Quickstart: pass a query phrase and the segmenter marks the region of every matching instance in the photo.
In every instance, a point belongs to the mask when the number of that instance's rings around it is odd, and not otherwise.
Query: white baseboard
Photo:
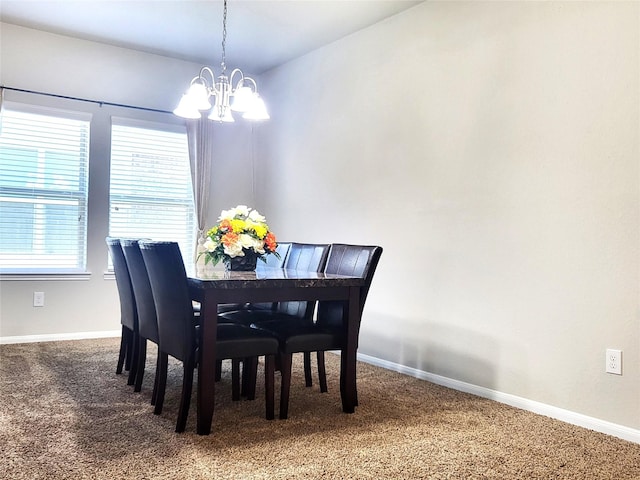
[[[53,341],[74,340],[98,338],[121,337],[121,331],[117,330],[115,331],[82,332],[55,334],[33,335],[19,336],[0,337],[0,344],[31,343]]]
[[[531,400],[513,395],[500,392],[416,369],[363,354],[358,354],[358,360],[377,366],[421,379],[456,390],[461,391],[509,405],[517,408],[553,418],[571,424],[613,436],[632,442],[640,444],[640,430],[630,428],[556,407]]]

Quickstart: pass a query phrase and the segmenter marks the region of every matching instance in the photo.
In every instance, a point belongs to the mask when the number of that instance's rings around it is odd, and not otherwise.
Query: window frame
[[[121,202],[135,204],[136,200],[144,199],[149,205],[162,206],[186,207],[187,213],[191,220],[191,228],[184,241],[180,243],[185,264],[189,263],[194,254],[197,235],[197,218],[194,203],[193,186],[188,143],[187,129],[185,123],[173,123],[119,116],[111,116],[109,153],[108,212],[107,227],[109,236],[120,237],[130,236],[117,234],[112,231],[112,218],[113,204],[112,183],[113,139],[114,127],[137,128],[184,135],[185,147],[185,157],[187,165],[186,178],[189,188],[189,193],[181,202],[173,199],[140,195],[119,195]],[[169,232],[156,235],[141,233],[132,236],[136,238],[146,238],[163,241],[174,240],[174,236]],[[112,274],[113,266],[109,256],[107,274]]]
[[[84,159],[80,161],[77,173],[78,183],[78,188],[67,190],[42,186],[34,187],[1,187],[0,196],[4,193],[8,194],[10,199],[25,200],[18,203],[38,203],[35,194],[39,193],[43,198],[43,204],[59,204],[70,201],[76,202],[83,217],[82,224],[78,227],[83,231],[76,236],[79,245],[76,259],[80,265],[75,267],[47,266],[26,266],[6,267],[0,264],[0,276],[1,280],[78,279],[87,279],[90,275],[88,268],[89,236],[89,211],[92,128],[93,115],[89,112],[56,107],[4,100],[2,104],[2,111],[10,111],[26,114],[60,118],[66,120],[86,122],[86,142],[84,146],[78,144],[83,150]],[[29,191],[33,194],[20,196],[20,193]]]

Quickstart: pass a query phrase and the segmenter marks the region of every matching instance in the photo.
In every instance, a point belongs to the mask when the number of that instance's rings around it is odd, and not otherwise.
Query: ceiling
[[[216,0],[0,0],[0,21],[17,25],[214,66],[219,65],[221,56],[223,1]],[[228,0],[226,56],[228,68],[238,67],[249,73],[258,74],[414,6],[422,1],[394,0]]]

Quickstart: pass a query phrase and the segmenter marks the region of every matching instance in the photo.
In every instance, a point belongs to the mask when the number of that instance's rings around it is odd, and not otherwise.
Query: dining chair
[[[263,304],[251,304],[245,309],[224,313],[219,316],[226,321],[248,325],[258,325],[263,322],[288,320],[293,322],[312,323],[315,309],[315,302],[303,301],[288,301]],[[330,248],[330,244],[311,244],[292,242],[290,246],[283,267],[289,270],[299,270],[317,272],[322,272],[326,263]],[[304,361],[305,383],[308,387],[312,386],[311,359],[309,352],[304,352]]]
[[[149,278],[139,245],[139,240],[125,239],[120,242],[129,271],[134,294],[138,318],[138,363],[136,369],[136,375],[134,387],[134,391],[140,392],[145,371],[147,348],[147,340],[159,346],[159,336],[156,311]],[[150,404],[155,405],[157,393],[158,368],[160,354],[158,350],[158,357],[156,361],[156,374],[154,378],[154,387]]]
[[[341,350],[344,356],[346,347],[345,328],[345,302],[327,301],[318,301],[316,322],[299,322],[287,317],[253,324],[250,326],[273,333],[280,340],[280,350],[279,354],[281,374],[280,418],[287,418],[291,379],[292,354],[300,352],[310,353],[316,351],[321,391],[326,393],[327,389],[324,352],[330,350]],[[360,312],[362,313],[372,280],[383,249],[378,246],[366,246],[339,244],[332,244],[330,252],[324,269],[325,273],[360,277],[364,279],[364,285],[361,289],[360,298]]]
[[[286,259],[292,243],[284,242],[278,242],[276,249],[277,255],[267,255],[264,263],[258,260],[257,269],[264,267],[271,268],[283,268]],[[241,310],[274,310],[276,305],[273,301],[266,303],[225,304],[218,305],[218,313],[226,313]],[[250,381],[257,368],[257,364],[254,358],[245,359],[243,366],[243,372],[250,368],[251,370],[251,375],[243,375],[242,380],[242,384],[241,395],[250,397],[255,388],[254,382]],[[216,381],[221,380],[222,365],[219,359],[216,371]],[[227,318],[222,317],[222,320],[226,322],[231,321],[232,323],[243,322],[240,318],[233,319],[233,317]]]
[[[183,363],[183,376],[182,391],[176,427],[176,432],[184,431],[188,415],[193,384],[194,371],[198,366],[199,328],[195,321],[185,268],[177,242],[153,242],[141,241],[139,245],[148,274],[158,322],[159,344],[159,360],[157,392],[154,413],[158,414],[162,412],[166,388],[168,355]],[[216,359],[232,359],[236,365],[241,358],[265,356],[265,415],[267,419],[274,419],[274,366],[275,356],[278,352],[278,341],[269,332],[259,331],[240,324],[219,324],[217,330]]]
[[[117,375],[122,373],[123,368],[129,372],[127,384],[133,386],[136,376],[136,371],[138,360],[138,318],[136,304],[129,271],[122,248],[120,239],[113,237],[106,237],[105,240],[109,250],[112,259],[114,272],[120,303],[120,321],[122,326],[120,346],[116,371]]]

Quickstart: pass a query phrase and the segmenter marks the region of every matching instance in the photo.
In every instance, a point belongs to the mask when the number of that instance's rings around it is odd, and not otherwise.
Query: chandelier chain
[[[227,0],[224,0],[223,19],[223,26],[222,49],[222,59],[221,66],[223,75],[226,70],[226,45],[227,27],[226,29],[227,21]]]

